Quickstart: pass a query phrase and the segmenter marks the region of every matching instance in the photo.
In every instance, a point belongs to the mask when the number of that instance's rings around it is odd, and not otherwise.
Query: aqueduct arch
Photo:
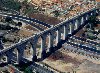
[[[31,42],[28,42],[26,45],[25,49],[24,50],[23,57],[31,61],[32,61],[33,57],[33,48]]]

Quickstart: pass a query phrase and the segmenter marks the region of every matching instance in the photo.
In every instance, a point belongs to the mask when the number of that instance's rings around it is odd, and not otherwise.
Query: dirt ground
[[[33,14],[35,13],[28,15],[33,18],[35,18],[43,22],[53,25],[55,25],[61,22],[61,21],[54,17],[49,17],[45,15],[37,13]]]
[[[60,49],[54,53],[53,54],[43,61],[45,63],[49,65],[49,67],[50,65],[52,69],[53,68],[59,71],[66,73],[67,72],[71,72],[76,71],[76,73],[99,73],[100,71],[100,60],[96,60],[92,59],[89,57],[88,57],[74,53],[73,53],[63,50],[63,48]]]

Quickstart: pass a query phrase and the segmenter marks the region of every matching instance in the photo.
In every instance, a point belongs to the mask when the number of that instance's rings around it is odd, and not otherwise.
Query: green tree
[[[5,21],[8,22],[12,21],[11,17],[6,17]]]
[[[61,14],[58,13],[60,12],[56,10],[53,12],[55,17],[57,17]]]
[[[21,27],[23,25],[21,24],[23,23],[19,22],[15,25]]]
[[[2,5],[2,6],[6,7],[10,9],[13,9],[19,11],[21,7],[21,6],[20,2],[13,0],[2,0],[0,1]]]
[[[89,25],[91,29],[95,29],[93,28],[97,25],[95,23],[96,21],[96,16],[90,16],[89,19]]]
[[[26,68],[24,72],[27,73],[32,73],[32,71],[28,68]]]

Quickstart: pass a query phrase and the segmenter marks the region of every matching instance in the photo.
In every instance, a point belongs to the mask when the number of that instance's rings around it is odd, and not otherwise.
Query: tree
[[[89,23],[88,25],[87,23],[86,28],[90,28]]]
[[[22,22],[19,22],[15,25],[21,27],[22,26]]]
[[[58,17],[60,15],[58,11],[56,10],[54,11],[53,12],[55,17]]]
[[[28,68],[26,68],[24,72],[27,73],[32,73],[32,70]]]
[[[91,23],[95,23],[96,21],[96,16],[90,16],[89,19],[90,24]]]
[[[90,16],[89,19],[89,25],[91,29],[94,29],[96,22],[95,24],[96,20],[96,16]]]
[[[6,17],[5,21],[8,22],[12,21],[11,17]]]
[[[26,5],[28,2],[28,0],[24,0],[22,3]]]
[[[12,9],[19,11],[20,10],[20,6],[21,6],[20,2],[13,0],[1,0],[2,7],[3,6],[7,8]]]

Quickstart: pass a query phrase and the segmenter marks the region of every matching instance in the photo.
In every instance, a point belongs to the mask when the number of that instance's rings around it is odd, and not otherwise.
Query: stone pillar
[[[96,9],[96,15],[100,15],[100,8],[98,9]]]
[[[88,21],[91,16],[91,13],[88,13]]]
[[[72,33],[75,29],[75,20],[73,20],[72,23],[72,29],[73,27],[72,31],[73,29]]]
[[[36,61],[37,60],[36,51],[36,45],[33,44],[32,46],[33,50],[33,59],[31,60]]]
[[[46,37],[45,34],[42,38],[41,43],[41,58],[45,58],[46,56]]]
[[[54,37],[53,32],[49,34],[49,48],[53,47],[53,41]]]
[[[37,36],[35,39],[34,37],[34,41],[33,39],[31,43],[32,43],[33,54],[33,58],[32,61],[35,62],[33,61],[37,61],[36,50],[36,45],[38,40]]]
[[[7,57],[7,63],[11,64],[11,60],[13,55],[13,52],[14,51],[11,50],[7,51],[6,55]]]
[[[54,32],[56,31],[52,31],[51,33],[50,31],[49,40],[49,52],[53,52],[54,49],[53,48],[54,36]]]
[[[4,48],[2,44],[2,39],[0,39],[0,50],[3,50]]]
[[[65,40],[68,34],[68,25],[63,26],[64,28],[64,34],[63,39]]]
[[[24,50],[26,46],[26,44],[23,44],[17,47],[19,49],[18,56],[18,63],[21,63],[23,58],[24,52]]]
[[[72,26],[73,25],[69,24],[70,31],[69,34],[73,33],[72,32]]]
[[[84,24],[86,22],[86,18],[87,16],[86,14],[83,16],[84,20]]]
[[[60,27],[57,31],[57,35],[56,42],[56,46],[61,40],[61,30]]]
[[[80,27],[81,23],[81,17],[79,17],[78,20],[78,24]]]
[[[96,10],[93,11],[93,16],[96,16]]]

